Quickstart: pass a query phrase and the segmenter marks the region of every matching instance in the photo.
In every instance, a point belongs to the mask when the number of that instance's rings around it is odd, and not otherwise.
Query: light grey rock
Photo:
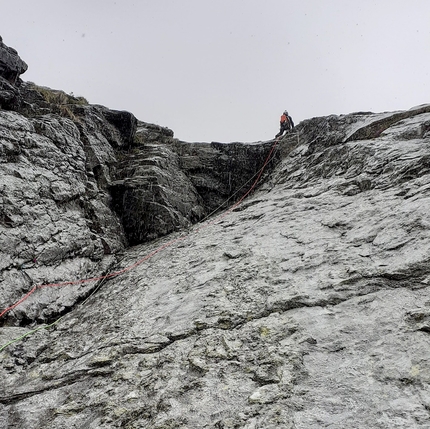
[[[87,173],[87,165],[84,145],[81,140],[79,130],[71,120],[54,115],[47,115],[28,119],[16,112],[0,111],[1,166],[0,171],[1,197],[0,252],[2,263],[0,281],[4,286],[0,288],[1,302],[6,303],[16,299],[35,284],[59,282],[65,276],[72,279],[90,276],[104,258],[111,259],[109,255],[123,249],[124,240],[118,220],[103,202],[92,199],[88,184],[91,180]],[[25,318],[42,320],[63,306],[61,303],[48,305],[47,314],[40,310],[40,302],[30,300],[17,310],[16,321]],[[82,287],[77,296],[84,296],[88,288]]]
[[[136,138],[130,148],[123,134],[108,133],[101,108],[85,107],[80,124],[53,114],[30,119],[13,112],[0,111],[3,124],[1,182],[9,185],[1,193],[7,213],[2,215],[2,285],[21,285],[12,292],[2,286],[2,302],[21,297],[35,279],[69,280],[75,274],[125,270],[122,274],[89,286],[38,289],[8,316],[0,331],[0,339],[5,344],[25,333],[24,328],[43,328],[1,350],[0,426],[14,429],[24,427],[65,428],[272,428],[309,429],[428,428],[430,419],[430,252],[429,193],[430,105],[403,112],[377,114],[365,113],[309,119],[296,126],[297,132],[281,141],[276,155],[278,163],[270,166],[258,189],[228,213],[196,225],[179,221],[172,234],[124,249],[120,230],[107,223],[98,234],[88,219],[89,212],[97,219],[116,216],[106,202],[116,180],[142,189],[149,176],[166,190],[160,204],[187,218],[187,204],[208,213],[210,188],[219,200],[241,187],[228,188],[228,162],[239,165],[246,155],[255,156],[254,167],[243,162],[244,183],[255,174],[273,142],[250,145],[188,144],[175,140],[168,130],[137,123]],[[100,240],[108,236],[117,241],[114,266]],[[175,173],[184,187],[183,210],[177,202],[182,195],[170,178]],[[44,263],[32,264],[32,249],[39,249]],[[48,329],[46,323],[61,315],[62,319]],[[73,294],[85,287],[80,302]],[[111,142],[114,135],[122,135],[117,145]],[[73,202],[84,198],[84,207]]]

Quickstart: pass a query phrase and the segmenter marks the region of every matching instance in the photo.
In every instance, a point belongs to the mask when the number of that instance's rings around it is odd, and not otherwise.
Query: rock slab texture
[[[0,428],[182,428],[307,429],[430,428],[430,105],[419,106],[408,111],[385,113],[360,113],[303,120],[280,144],[257,189],[235,208],[203,219],[226,200],[231,206],[251,185],[274,142],[250,144],[193,144],[177,141],[170,130],[136,120],[131,114],[85,104],[54,91],[55,103],[42,89],[23,83],[16,91],[14,109],[0,110],[1,265],[0,301],[5,309],[25,295],[33,285],[68,281],[114,271],[122,274],[94,282],[40,288],[0,319]]]

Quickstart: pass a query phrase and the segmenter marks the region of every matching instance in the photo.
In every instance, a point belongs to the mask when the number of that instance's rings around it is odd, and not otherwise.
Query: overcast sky
[[[92,104],[101,104],[113,109],[131,111],[138,119],[172,128],[177,138],[187,141],[255,141],[272,139],[279,129],[279,117],[286,108],[296,123],[311,117],[365,111],[375,112],[405,110],[420,104],[430,103],[430,0],[114,0],[0,0],[0,33],[5,44],[16,49],[29,68],[21,79],[84,97]]]

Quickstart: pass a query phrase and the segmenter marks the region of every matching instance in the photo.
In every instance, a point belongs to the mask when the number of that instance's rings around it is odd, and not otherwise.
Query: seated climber
[[[285,110],[282,115],[280,119],[280,129],[279,133],[274,137],[278,138],[282,136],[285,131],[295,130],[294,129],[294,124],[292,119],[290,115],[289,117],[288,111]]]

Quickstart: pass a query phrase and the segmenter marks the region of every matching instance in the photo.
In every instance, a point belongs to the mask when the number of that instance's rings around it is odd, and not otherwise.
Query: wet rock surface
[[[112,269],[119,270],[141,262],[122,275],[100,282],[92,296],[73,307],[52,328],[40,330],[1,351],[3,388],[0,398],[0,421],[4,427],[171,428],[427,428],[430,417],[430,264],[430,227],[428,216],[430,205],[429,136],[430,107],[425,106],[405,112],[381,114],[365,113],[307,120],[296,126],[299,135],[289,135],[278,147],[279,163],[256,192],[228,214],[150,242],[125,249]],[[65,299],[48,290],[39,290],[21,306],[35,319],[41,303]],[[2,327],[0,333],[2,344],[28,331],[28,327]],[[189,158],[185,158],[184,177],[192,177],[194,188],[198,182]],[[162,144],[158,149],[160,160],[174,147]],[[382,121],[389,124],[375,134],[367,131]],[[10,325],[19,312],[18,307],[8,319]],[[156,162],[161,171],[169,167]],[[204,207],[203,196],[195,200]],[[367,139],[350,137],[367,134]],[[204,152],[215,149],[204,145]]]

